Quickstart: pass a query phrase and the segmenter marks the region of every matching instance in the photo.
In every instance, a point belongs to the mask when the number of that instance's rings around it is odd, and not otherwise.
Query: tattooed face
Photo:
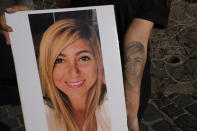
[[[131,75],[138,76],[140,72],[139,70],[141,70],[144,59],[143,60],[143,55],[139,52],[136,53],[132,55],[128,56],[125,62],[125,67],[127,70],[127,74]]]
[[[132,42],[128,44],[127,43],[127,47],[125,52],[124,67],[125,78],[126,82],[130,85],[130,87],[136,86],[137,82],[138,83],[140,76],[141,75],[144,62],[144,58],[145,54],[144,46],[139,42]]]

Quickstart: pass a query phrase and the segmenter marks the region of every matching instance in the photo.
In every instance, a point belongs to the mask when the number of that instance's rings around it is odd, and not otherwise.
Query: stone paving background
[[[150,42],[151,46],[151,50],[150,53],[152,60],[151,72],[152,76],[152,94],[151,98],[143,116],[143,119],[141,123],[141,131],[197,131],[197,65],[197,0],[172,0],[172,4],[170,13],[169,20],[168,28],[164,30],[154,29],[152,33]]]
[[[151,48],[150,55],[152,59],[152,66],[151,70],[152,78],[152,95],[148,105],[144,113],[142,121],[140,124],[140,131],[197,131],[197,62],[197,0],[172,0],[172,4],[171,9],[168,28],[164,30],[154,29],[152,33],[150,42]],[[24,123],[19,99],[19,95],[15,92],[17,92],[15,81],[10,84],[9,80],[14,81],[11,79],[2,81],[1,77],[0,86],[1,91],[0,94],[0,131],[25,131]]]

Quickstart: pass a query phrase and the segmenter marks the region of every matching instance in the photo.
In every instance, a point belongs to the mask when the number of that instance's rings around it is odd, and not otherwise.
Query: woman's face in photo
[[[59,89],[63,92],[69,97],[75,97],[86,96],[88,92],[89,89],[95,84],[97,77],[97,68],[95,59],[93,53],[92,49],[89,46],[87,41],[83,39],[80,39],[75,41],[70,45],[63,49],[62,51],[57,58],[54,65],[53,74],[53,79],[56,86]]]

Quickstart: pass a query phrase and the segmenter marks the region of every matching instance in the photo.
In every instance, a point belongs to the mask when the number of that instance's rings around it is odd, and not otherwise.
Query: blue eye
[[[55,60],[55,64],[63,63],[65,61],[63,59],[59,58],[58,58]]]
[[[84,56],[80,58],[80,60],[84,61],[88,61],[91,60],[90,57],[86,56]]]

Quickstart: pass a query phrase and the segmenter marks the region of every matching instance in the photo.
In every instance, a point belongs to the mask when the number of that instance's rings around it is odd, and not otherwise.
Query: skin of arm
[[[150,21],[138,18],[135,18],[130,25],[125,35],[123,48],[124,56],[124,62],[123,66],[124,72],[124,78],[126,101],[127,111],[127,115],[129,131],[138,131],[139,129],[138,120],[137,116],[139,107],[140,97],[140,89],[143,72],[146,61],[147,55],[147,48],[149,36],[154,24]]]

